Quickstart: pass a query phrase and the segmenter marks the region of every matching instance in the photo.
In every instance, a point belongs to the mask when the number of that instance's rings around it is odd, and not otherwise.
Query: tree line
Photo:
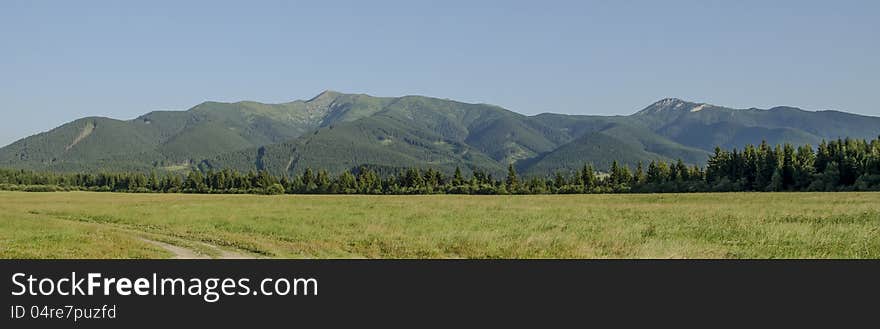
[[[764,142],[757,146],[748,145],[743,149],[723,150],[717,147],[705,167],[685,165],[681,160],[670,162],[652,161],[644,165],[640,162],[633,168],[614,161],[606,172],[598,172],[588,163],[578,171],[554,173],[545,177],[519,175],[511,164],[505,177],[495,177],[481,170],[471,170],[466,176],[459,167],[450,175],[434,169],[407,168],[394,174],[382,175],[367,166],[333,175],[325,170],[306,169],[302,174],[277,176],[265,171],[243,173],[232,170],[195,170],[183,175],[149,173],[55,173],[0,169],[0,190],[40,191],[82,190],[145,193],[290,194],[548,194],[615,193],[766,191],[880,191],[880,138],[872,140],[840,139],[821,143],[815,151],[809,144],[795,148],[790,144],[771,146]]]

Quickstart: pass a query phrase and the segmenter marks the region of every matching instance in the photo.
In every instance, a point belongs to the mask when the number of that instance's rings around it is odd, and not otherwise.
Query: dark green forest
[[[599,173],[591,164],[584,164],[579,170],[557,171],[546,176],[518,175],[513,165],[509,166],[505,177],[495,177],[478,169],[465,173],[459,168],[449,175],[435,169],[404,168],[390,173],[363,166],[334,175],[323,169],[306,169],[302,174],[293,176],[275,176],[266,171],[242,173],[228,169],[222,170],[192,171],[185,175],[130,173],[58,173],[0,169],[0,190],[42,192],[83,190],[88,191],[148,193],[286,194],[540,194],[696,192],[768,191],[880,191],[880,138],[872,140],[844,139],[821,142],[815,150],[809,144],[797,147],[790,144],[772,146],[765,142],[758,145],[748,145],[741,150],[716,148],[704,167],[687,165],[681,160],[670,162],[659,161],[639,162],[635,168],[612,162],[608,169]]]

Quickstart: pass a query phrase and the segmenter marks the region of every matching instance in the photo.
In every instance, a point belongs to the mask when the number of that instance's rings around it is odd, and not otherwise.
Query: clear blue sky
[[[416,94],[496,104],[521,113],[630,114],[662,97],[674,97],[735,107],[797,106],[809,109],[834,109],[880,116],[880,1],[283,1],[105,1],[33,1],[2,0],[0,4],[0,146],[83,116],[98,115],[127,120],[154,109],[186,109],[205,100],[281,102],[309,98],[325,89],[388,96]]]

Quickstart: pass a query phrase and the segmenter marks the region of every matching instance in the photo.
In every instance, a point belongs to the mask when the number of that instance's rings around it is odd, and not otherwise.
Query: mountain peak
[[[649,114],[675,112],[697,112],[709,105],[707,104],[701,104],[685,101],[678,98],[664,98],[636,113],[637,114]]]
[[[690,102],[677,98],[664,98],[654,103],[646,108],[651,108],[659,110],[663,110],[674,109],[678,110],[693,105],[697,104]]]
[[[652,106],[665,106],[688,103],[687,102],[681,99],[677,98],[665,98],[658,101],[651,105]]]
[[[328,89],[323,91],[308,101],[309,102],[320,100],[334,99],[341,95],[342,95],[342,93]]]

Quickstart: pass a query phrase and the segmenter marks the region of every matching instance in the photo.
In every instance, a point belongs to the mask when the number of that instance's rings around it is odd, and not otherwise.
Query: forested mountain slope
[[[788,107],[768,109],[734,109],[673,99],[661,100],[630,116],[598,116],[547,114],[527,116],[492,105],[466,103],[422,96],[382,97],[326,91],[311,99],[279,104],[266,104],[248,101],[233,103],[205,102],[185,111],[166,111],[152,112],[128,121],[94,117],[79,119],[49,131],[26,138],[0,149],[0,167],[72,172],[81,171],[180,171],[192,168],[210,169],[267,170],[277,174],[301,172],[307,168],[323,168],[335,173],[365,165],[377,168],[429,167],[450,173],[457,167],[502,175],[511,162],[523,173],[544,175],[557,170],[571,170],[591,162],[600,170],[606,170],[614,160],[633,167],[638,162],[681,159],[690,164],[703,164],[715,146],[730,148],[767,141],[771,143],[815,144],[822,140],[849,137],[870,139],[880,135],[880,118],[833,111],[812,112]]]

